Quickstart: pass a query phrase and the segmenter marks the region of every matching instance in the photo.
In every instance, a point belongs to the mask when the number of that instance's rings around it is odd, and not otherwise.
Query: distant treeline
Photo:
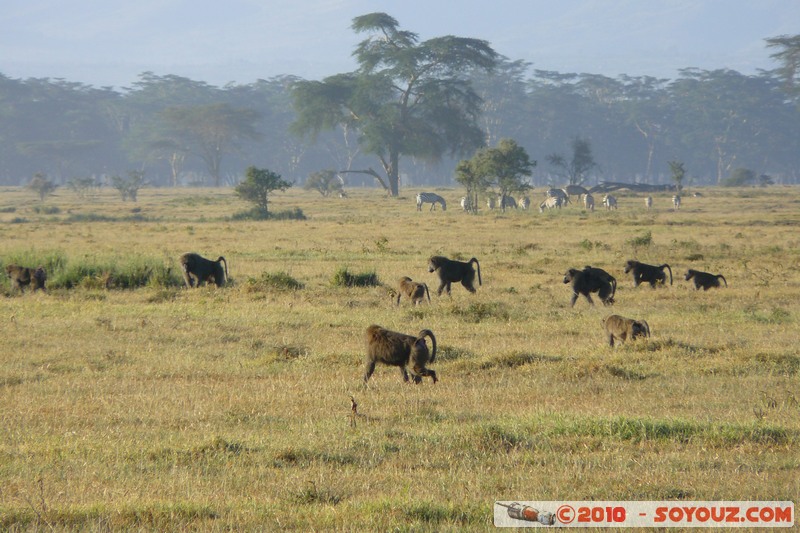
[[[248,166],[267,168],[298,184],[319,170],[365,169],[376,166],[374,158],[359,152],[355,132],[340,130],[321,134],[313,140],[296,137],[289,130],[295,116],[290,92],[297,77],[281,76],[248,84],[219,87],[173,75],[159,76],[146,71],[130,87],[119,90],[56,79],[12,79],[0,74],[0,185],[24,185],[38,173],[61,185],[80,178],[93,178],[102,184],[132,171],[141,172],[152,186],[237,184]],[[756,176],[769,176],[774,183],[798,183],[800,164],[800,111],[797,103],[784,92],[775,72],[746,75],[730,70],[683,69],[677,79],[564,73],[534,70],[525,62],[505,60],[491,75],[476,76],[472,81],[484,101],[480,122],[490,146],[503,138],[512,138],[538,162],[532,179],[534,185],[564,182],[547,163],[547,156],[560,153],[569,159],[574,139],[588,140],[597,166],[587,185],[603,181],[670,183],[669,161],[684,162],[688,184],[721,184],[738,169],[748,169]],[[402,164],[403,185],[453,185],[455,162],[473,154],[454,154],[452,158],[431,162],[405,158]],[[369,175],[346,174],[349,186],[373,185]]]

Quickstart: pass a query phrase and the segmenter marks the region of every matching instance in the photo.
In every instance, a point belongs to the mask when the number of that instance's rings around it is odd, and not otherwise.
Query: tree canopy
[[[781,36],[765,40],[775,64],[750,75],[727,69],[682,69],[673,80],[625,74],[612,78],[596,74],[535,70],[528,63],[497,56],[491,72],[480,66],[454,69],[444,78],[436,65],[421,71],[436,56],[423,54],[424,46],[448,43],[450,37],[423,42],[397,26],[390,17],[365,17],[356,27],[367,35],[363,49],[364,68],[313,82],[286,75],[220,87],[174,75],[139,74],[139,81],[119,90],[48,78],[13,79],[0,74],[0,185],[25,185],[39,172],[62,187],[75,178],[91,178],[99,186],[110,186],[112,175],[125,176],[133,169],[143,171],[153,186],[237,182],[249,166],[269,169],[300,184],[320,169],[335,169],[352,187],[380,182],[391,191],[388,169],[406,184],[452,186],[457,163],[483,145],[496,146],[500,139],[512,139],[541,163],[548,154],[562,154],[567,162],[574,138],[587,140],[597,165],[582,177],[587,186],[600,181],[671,184],[669,160],[683,160],[695,185],[722,183],[738,168],[747,168],[780,184],[800,184],[800,43],[800,36]],[[243,130],[218,152],[187,128],[190,113],[199,115],[215,106],[248,113]],[[529,182],[537,186],[568,181],[564,172],[548,163],[533,168]],[[464,109],[478,121],[463,128],[449,117]],[[419,78],[410,83],[399,75],[419,66]],[[301,93],[309,93],[302,113],[293,105]],[[442,99],[456,107],[441,109],[433,105]],[[399,98],[409,86],[407,109]],[[446,90],[471,89],[451,97]],[[391,38],[399,43],[396,51],[387,46]],[[214,125],[213,114],[205,114],[209,127]],[[170,110],[185,109],[183,117]],[[391,61],[376,61],[385,54]],[[300,129],[304,137],[290,134]]]
[[[293,95],[297,119],[293,125],[294,131],[302,135],[317,135],[320,131],[342,125],[357,128],[360,133],[359,142],[365,153],[378,157],[385,176],[370,171],[394,197],[399,193],[400,156],[412,156],[424,159],[436,159],[447,153],[456,154],[467,153],[484,143],[484,134],[477,124],[481,101],[463,73],[478,69],[490,70],[494,67],[497,55],[488,43],[482,40],[448,36],[440,37],[421,42],[415,33],[399,29],[397,20],[384,13],[373,13],[354,18],[351,28],[357,33],[369,33],[368,37],[358,44],[353,54],[360,66],[357,71],[329,77],[320,82],[302,81],[294,85]]]
[[[471,205],[474,211],[478,204],[478,194],[485,191],[490,187],[495,186],[501,198],[516,193],[523,193],[530,189],[530,185],[525,178],[529,177],[537,162],[530,159],[526,151],[512,139],[501,139],[496,147],[489,147],[478,149],[471,159],[459,162],[456,168],[456,180],[464,186]]]

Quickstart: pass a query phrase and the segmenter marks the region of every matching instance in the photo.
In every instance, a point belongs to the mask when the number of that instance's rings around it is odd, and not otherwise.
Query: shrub
[[[351,274],[345,266],[335,272],[331,282],[332,286],[337,287],[363,287],[376,286],[381,285],[375,272],[362,273],[358,274]]]
[[[287,273],[283,272],[269,273],[271,272],[263,272],[260,278],[249,278],[247,286],[250,290],[299,290],[304,288],[304,284],[294,278]]]
[[[633,247],[647,247],[651,245],[653,241],[652,240],[652,235],[649,230],[639,237],[635,237],[626,242]]]

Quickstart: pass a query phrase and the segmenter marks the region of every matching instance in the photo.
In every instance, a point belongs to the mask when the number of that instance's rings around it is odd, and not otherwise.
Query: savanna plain
[[[272,196],[271,210],[303,212],[305,220],[238,220],[233,215],[248,208],[230,189],[142,189],[137,203],[123,202],[109,189],[81,199],[63,187],[43,203],[28,190],[0,187],[0,262],[48,268],[48,292],[18,294],[4,278],[0,285],[0,529],[7,531],[232,530],[491,530],[494,500],[794,500],[800,492],[800,191],[796,188],[700,188],[675,211],[668,193],[654,194],[654,208],[647,211],[641,195],[619,192],[619,210],[588,212],[577,204],[549,212],[483,210],[473,216],[458,209],[459,189],[435,190],[449,201],[447,211],[415,210],[414,189],[390,199],[377,189],[354,189],[345,200],[295,188]],[[364,329],[372,323],[409,334],[430,328],[438,338],[437,383],[406,384],[396,368],[379,366],[366,388],[363,383]],[[435,295],[437,280],[426,267],[429,255],[479,259],[483,284],[474,295],[454,284],[451,297]],[[564,271],[586,265],[604,268],[618,280],[614,307],[579,300],[572,308]],[[227,259],[230,281],[226,287],[182,288],[177,257],[188,251]],[[600,323],[611,312],[648,321],[653,336],[610,348]],[[671,266],[675,283],[658,288],[638,287],[622,272],[626,259]],[[430,285],[432,301],[413,308],[404,298],[397,307],[390,291],[402,275]],[[697,292],[683,277],[688,268],[724,274],[729,287]],[[343,272],[370,282],[347,286]],[[531,193],[534,206],[544,198],[541,187]]]

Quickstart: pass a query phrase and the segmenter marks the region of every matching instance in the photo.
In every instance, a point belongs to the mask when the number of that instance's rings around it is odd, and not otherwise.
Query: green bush
[[[331,282],[332,286],[337,287],[362,287],[379,286],[380,284],[376,273],[372,272],[356,274],[351,274],[346,267],[342,267],[335,272]]]
[[[264,272],[259,279],[249,278],[246,286],[250,291],[267,290],[299,290],[304,288],[304,284],[295,279],[287,273],[283,272],[272,273]]]

